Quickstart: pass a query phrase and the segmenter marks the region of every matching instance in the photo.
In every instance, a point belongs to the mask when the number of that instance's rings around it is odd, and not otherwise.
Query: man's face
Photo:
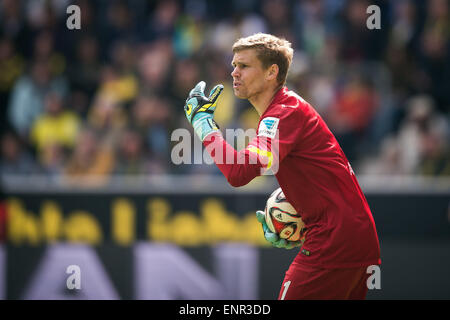
[[[236,97],[243,99],[251,99],[265,90],[267,85],[266,76],[267,70],[263,69],[261,61],[257,58],[255,49],[246,49],[235,53],[232,61],[233,71],[231,75],[233,78],[233,90]]]

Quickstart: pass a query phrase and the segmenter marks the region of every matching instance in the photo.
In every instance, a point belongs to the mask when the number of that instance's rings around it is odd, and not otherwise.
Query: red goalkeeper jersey
[[[268,108],[260,118],[257,135],[246,148],[238,152],[224,140],[220,133],[213,133],[205,140],[204,144],[217,165],[232,186],[243,186],[267,170],[271,170],[276,177],[287,199],[301,215],[307,229],[306,239],[296,259],[297,262],[316,267],[331,268],[339,268],[363,266],[381,263],[379,243],[374,221],[370,209],[353,171],[347,159],[334,136],[318,113],[305,101],[295,93],[284,87],[277,92]]]

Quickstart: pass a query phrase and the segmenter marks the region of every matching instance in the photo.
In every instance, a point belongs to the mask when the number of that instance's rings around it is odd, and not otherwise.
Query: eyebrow
[[[250,65],[246,62],[236,62],[232,61],[231,64],[231,66],[235,67],[233,66],[237,65]]]

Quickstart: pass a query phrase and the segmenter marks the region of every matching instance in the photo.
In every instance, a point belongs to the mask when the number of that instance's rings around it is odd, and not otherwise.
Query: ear
[[[267,77],[266,75],[267,80],[276,80],[279,72],[279,68],[277,64],[273,64],[268,68],[267,73]]]

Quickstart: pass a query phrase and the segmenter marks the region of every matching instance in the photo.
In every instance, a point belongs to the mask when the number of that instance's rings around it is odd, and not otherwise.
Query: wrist
[[[208,116],[204,116],[203,118],[197,119],[194,120],[193,125],[194,130],[197,135],[202,142],[205,141],[206,137],[215,132],[216,132],[220,131],[218,127],[212,118],[212,117]]]

